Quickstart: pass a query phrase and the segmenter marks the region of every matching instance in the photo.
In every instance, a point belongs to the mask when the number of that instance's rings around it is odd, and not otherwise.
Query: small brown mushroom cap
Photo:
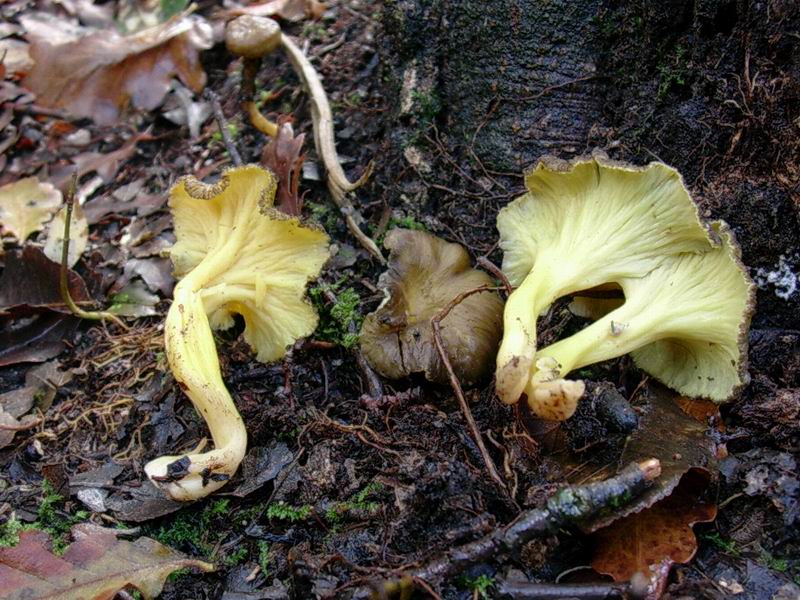
[[[281,30],[277,22],[270,18],[247,15],[241,15],[228,23],[226,27],[225,36],[226,47],[232,54],[249,59],[256,59],[272,52],[279,47],[281,40]]]
[[[415,372],[423,372],[428,380],[447,384],[448,376],[435,346],[431,320],[453,301],[461,293],[494,283],[487,274],[471,268],[468,254],[460,245],[447,242],[427,232],[401,229],[394,229],[387,234],[384,244],[390,251],[389,268],[380,278],[379,287],[388,295],[379,308],[365,318],[360,337],[362,352],[373,368],[386,377],[396,380]],[[487,291],[470,295],[454,307],[440,323],[443,345],[456,375],[463,384],[472,385],[486,374],[491,367],[502,332],[502,301],[495,292]]]

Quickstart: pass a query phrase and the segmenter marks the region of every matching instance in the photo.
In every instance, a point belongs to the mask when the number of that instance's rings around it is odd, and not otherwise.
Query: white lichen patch
[[[416,61],[412,61],[410,65],[406,69],[403,74],[403,82],[401,92],[400,110],[401,114],[410,114],[412,110],[414,102],[413,93],[417,86],[417,72]]]
[[[800,277],[796,270],[797,256],[788,258],[782,254],[775,269],[769,270],[761,267],[755,270],[754,280],[759,289],[766,290],[773,286],[775,295],[784,300],[790,300],[798,290],[800,282]]]
[[[423,174],[428,174],[432,172],[432,166],[425,157],[420,149],[412,145],[408,145],[404,151],[404,156],[410,165]]]

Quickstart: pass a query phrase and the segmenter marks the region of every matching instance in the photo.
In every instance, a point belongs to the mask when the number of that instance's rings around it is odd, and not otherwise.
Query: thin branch
[[[496,277],[497,279],[501,281],[508,295],[512,293],[514,289],[505,274],[493,263],[485,256],[482,256],[477,259],[478,266],[479,265]]]
[[[640,598],[645,597],[629,583],[554,584],[542,583],[514,582],[501,582],[495,589],[496,597],[504,599],[519,600],[559,600],[565,598],[580,600],[618,600]]]
[[[444,555],[415,570],[400,576],[424,580],[433,585],[448,581],[472,566],[491,560],[498,560],[517,551],[530,540],[549,536],[563,528],[583,524],[598,516],[610,507],[617,509],[631,502],[648,488],[661,473],[660,462],[656,459],[648,459],[639,463],[632,463],[615,476],[603,481],[565,487],[551,496],[543,506],[522,513],[515,521],[473,542],[446,551]]]
[[[219,99],[216,93],[207,87],[203,94],[210,103],[224,144],[234,166],[240,166],[244,163],[230,135],[226,118],[223,113]]]
[[[70,238],[71,221],[77,186],[78,174],[74,173],[66,194],[66,211],[62,247],[59,284],[60,292],[62,299],[72,314],[80,318],[90,320],[111,320],[127,332],[128,328],[120,318],[113,314],[105,311],[86,311],[77,306],[70,294],[68,280],[68,261]]]
[[[459,381],[453,370],[452,366],[445,350],[441,335],[441,321],[459,304],[468,297],[474,294],[487,291],[496,291],[501,288],[490,286],[483,286],[460,293],[441,311],[431,319],[433,329],[435,346],[448,374],[451,386],[456,396],[473,437],[478,447],[490,477],[504,492],[509,493],[505,482],[500,475],[483,441],[482,435],[473,417],[468,403],[465,398]]]

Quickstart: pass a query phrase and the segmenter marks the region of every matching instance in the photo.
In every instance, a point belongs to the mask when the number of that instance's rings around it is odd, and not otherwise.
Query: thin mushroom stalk
[[[245,426],[231,397],[223,382],[212,332],[201,298],[193,288],[193,280],[185,279],[175,287],[173,304],[168,313],[165,325],[165,339],[167,359],[177,382],[207,422],[215,448],[207,452],[193,452],[181,455],[163,456],[148,463],[144,469],[151,479],[165,489],[172,498],[178,500],[190,500],[209,494],[223,486],[235,473],[245,454],[247,439]]]
[[[496,373],[497,389],[502,399],[509,398],[512,403],[524,392],[530,374],[533,369],[536,351],[537,333],[536,327],[538,317],[557,299],[558,289],[551,284],[555,278],[548,268],[537,265],[534,270],[508,298],[504,310],[504,334],[496,359],[497,369]]]
[[[303,83],[310,96],[315,146],[325,168],[328,188],[350,231],[363,247],[384,265],[386,261],[376,243],[360,229],[359,222],[364,221],[347,196],[364,183],[371,173],[373,163],[369,164],[364,174],[355,182],[350,182],[341,166],[336,149],[333,116],[327,96],[319,76],[311,63],[302,51],[289,37],[282,33],[277,22],[270,18],[247,15],[242,15],[229,22],[226,28],[226,45],[231,53],[244,58],[242,86],[243,107],[253,125],[268,136],[277,137],[279,127],[261,114],[254,101],[255,93],[255,78],[264,55],[272,52],[279,46],[283,47],[293,68]]]

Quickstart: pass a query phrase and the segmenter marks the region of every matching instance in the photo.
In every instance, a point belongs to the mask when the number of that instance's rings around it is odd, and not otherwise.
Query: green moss
[[[5,547],[12,547],[19,543],[19,534],[31,526],[29,526],[19,521],[17,518],[13,516],[1,525],[0,523],[0,548]]]
[[[763,565],[772,570],[783,573],[787,572],[789,568],[789,561],[785,558],[779,558],[762,548],[760,554],[760,561]]]
[[[688,61],[686,55],[686,49],[680,45],[676,47],[674,57],[666,63],[662,64],[657,67],[659,73],[660,81],[657,96],[657,100],[661,101],[667,96],[671,89],[684,86],[686,83],[688,75]]]
[[[269,542],[262,540],[258,542],[258,561],[262,574],[266,577],[268,577],[272,560],[272,554]]]
[[[740,556],[740,553],[734,541],[723,539],[718,532],[710,532],[700,534],[700,539],[711,544],[718,549],[734,557]]]
[[[218,541],[220,541],[221,531],[214,527],[216,520],[230,517],[229,499],[220,499],[209,502],[202,510],[184,509],[167,525],[162,525],[156,528],[145,528],[146,533],[161,543],[177,549],[199,554],[206,558],[210,557]]]
[[[293,522],[304,521],[311,515],[312,509],[311,505],[306,505],[295,507],[282,502],[278,502],[269,506],[267,510],[267,518],[273,520],[279,520]]]
[[[51,535],[53,552],[58,555],[62,554],[69,544],[69,533],[73,525],[85,521],[89,516],[89,512],[84,510],[77,511],[73,514],[64,512],[64,499],[49,480],[44,479],[42,485],[42,498],[37,513],[37,520],[29,526],[23,526],[27,529],[38,529]]]
[[[475,593],[482,599],[489,599],[489,590],[495,583],[493,577],[483,574],[482,574],[475,578],[463,577],[459,580],[459,584]]]
[[[390,217],[387,228],[389,230],[396,228],[403,228],[412,230],[425,231],[429,230],[424,223],[417,221],[413,216],[408,216],[400,218]]]
[[[330,232],[334,230],[338,223],[336,214],[330,207],[324,204],[311,201],[305,201],[304,206],[310,211],[310,219],[323,227],[326,231]]]
[[[0,526],[0,547],[8,547],[15,546],[19,541],[19,535],[22,531],[31,530],[38,530],[50,534],[53,552],[57,555],[61,555],[66,549],[69,544],[69,534],[73,525],[87,520],[90,513],[84,510],[79,510],[72,514],[64,510],[64,499],[57,491],[50,481],[46,479],[42,481],[42,495],[37,512],[37,519],[32,523],[23,523],[13,517]]]
[[[316,331],[316,336],[322,340],[338,344],[348,349],[354,347],[358,341],[358,336],[363,320],[363,316],[360,311],[360,298],[353,288],[347,287],[342,287],[346,279],[343,279],[332,285],[324,284],[312,287],[309,291],[309,295],[319,314],[319,324]],[[328,298],[329,293],[335,296],[335,301],[331,304]]]
[[[417,89],[412,91],[411,96],[413,103],[413,111],[423,124],[430,125],[442,110],[442,104],[436,93],[432,91],[428,92]]]
[[[240,547],[234,551],[223,558],[222,563],[229,567],[235,566],[244,562],[247,557],[248,552],[246,547]]]
[[[371,482],[361,490],[355,494],[347,501],[336,503],[328,508],[325,513],[325,518],[329,523],[335,527],[341,523],[343,516],[352,511],[358,511],[373,514],[377,512],[380,507],[380,503],[369,499],[370,496],[381,491],[384,487],[378,482]]]
[[[166,579],[166,582],[170,583],[174,583],[179,581],[185,577],[193,574],[189,568],[182,568],[174,571],[170,573]]]
[[[302,37],[307,39],[310,41],[320,41],[325,39],[327,31],[325,25],[319,22],[309,21],[304,25],[302,32]]]
[[[396,217],[392,216],[388,221],[385,232],[376,238],[376,243],[382,246],[385,239],[386,232],[396,228],[400,228],[421,231],[428,231],[428,227],[423,223],[419,221],[413,216]],[[371,227],[371,233],[374,237],[377,231],[377,227]]]

